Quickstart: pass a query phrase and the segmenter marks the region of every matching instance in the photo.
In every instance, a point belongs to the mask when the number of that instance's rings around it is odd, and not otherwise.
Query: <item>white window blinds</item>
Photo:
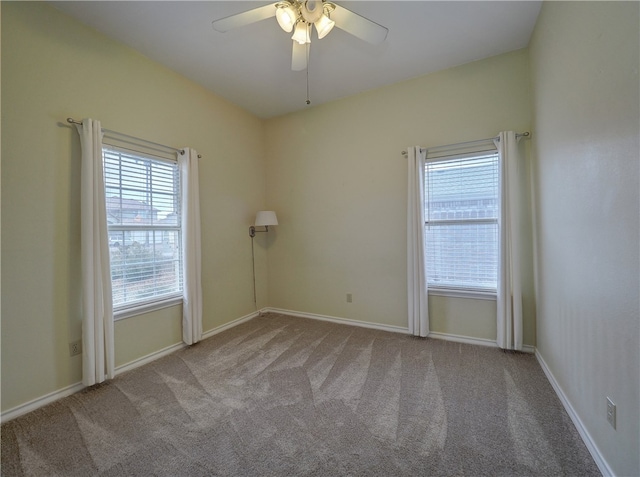
[[[103,153],[106,201],[114,310],[120,310],[170,298],[182,296],[182,265],[180,183],[179,170],[176,162],[163,159],[146,154],[109,146],[104,146]]]
[[[485,152],[427,161],[425,168],[425,212],[427,279],[429,288],[462,289],[492,292],[496,291],[498,258],[499,173],[497,152]]]

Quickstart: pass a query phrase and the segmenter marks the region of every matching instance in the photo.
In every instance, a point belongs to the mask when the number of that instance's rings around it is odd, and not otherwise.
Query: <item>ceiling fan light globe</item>
[[[293,29],[297,19],[297,14],[291,6],[286,6],[282,7],[278,7],[276,10],[276,18],[278,23],[282,29],[286,32],[291,32]]]
[[[309,25],[302,21],[300,21],[296,24],[293,36],[290,38],[300,44],[310,43]]]
[[[327,16],[323,14],[321,18],[317,21],[315,23],[316,30],[318,35],[318,39],[322,39],[332,30],[336,23]]]

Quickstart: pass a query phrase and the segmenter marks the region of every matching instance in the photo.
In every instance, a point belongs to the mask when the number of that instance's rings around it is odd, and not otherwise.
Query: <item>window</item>
[[[128,316],[127,311],[136,310],[174,299],[179,300],[182,296],[180,175],[177,163],[147,154],[105,145],[103,150],[106,202],[114,312],[118,318]]]
[[[425,167],[425,211],[427,280],[429,288],[495,293],[497,286],[498,262],[499,171],[497,152],[491,152],[428,160]]]

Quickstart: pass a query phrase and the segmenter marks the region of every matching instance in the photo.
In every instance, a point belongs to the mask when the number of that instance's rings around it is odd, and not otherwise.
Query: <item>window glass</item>
[[[182,295],[181,211],[179,183],[179,170],[176,163],[140,153],[105,147],[103,153],[109,244],[114,310],[116,311]]]
[[[499,176],[497,153],[484,153],[480,156],[444,159],[428,161],[425,167],[425,210],[427,279],[429,287],[486,291],[495,291],[497,286],[498,252]]]

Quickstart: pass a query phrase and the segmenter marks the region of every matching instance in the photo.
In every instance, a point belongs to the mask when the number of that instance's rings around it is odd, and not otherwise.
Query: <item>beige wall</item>
[[[407,164],[400,152],[410,145],[435,146],[491,137],[503,130],[526,131],[530,125],[530,112],[527,50],[520,50],[415,79],[268,121],[266,125],[267,202],[278,214],[280,224],[270,239],[268,258],[269,303],[273,307],[402,327],[407,327],[406,226]],[[471,337],[495,339],[495,302],[435,297],[430,306],[432,330]],[[533,298],[531,252],[524,256],[528,271],[525,301],[525,344],[535,344],[535,324]],[[353,293],[353,303],[346,303],[346,293]]]
[[[639,306],[639,51],[639,4],[616,2],[545,2],[531,42],[532,100],[535,119],[533,137],[536,161],[536,194],[538,255],[537,266],[538,325],[537,330],[537,349],[616,476],[640,475]],[[606,396],[617,404],[617,430],[610,427],[606,419]]]
[[[66,117],[100,119],[104,127],[168,145],[195,147],[203,156],[200,163],[204,312],[204,331],[253,312],[251,249],[247,230],[257,211],[264,208],[265,193],[262,121],[178,75],[86,27],[45,4],[26,2],[2,2],[2,245],[2,407],[3,411],[82,380],[80,356],[69,358],[68,343],[81,338],[80,249],[80,154],[78,134],[64,122]],[[116,322],[116,359],[118,366],[181,341],[181,306]],[[266,306],[266,259],[264,247],[257,247],[259,306]]]

